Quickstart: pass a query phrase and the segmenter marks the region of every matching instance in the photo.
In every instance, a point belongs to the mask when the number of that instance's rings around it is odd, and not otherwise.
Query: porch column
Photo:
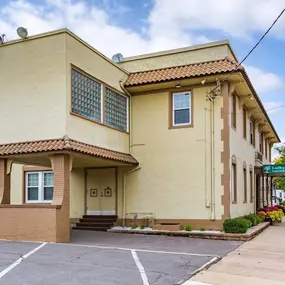
[[[270,204],[272,207],[273,193],[273,179],[274,178],[270,177]]]
[[[10,170],[8,174],[7,173],[7,159],[1,158],[0,159],[0,204],[10,204]]]
[[[70,240],[70,195],[69,191],[70,191],[69,187],[70,173],[69,168],[70,170],[70,158],[68,154],[57,154],[50,157],[50,159],[52,164],[52,168],[54,173],[54,189],[52,205],[58,206],[58,209],[56,211],[56,242],[69,242]]]
[[[264,175],[263,173],[261,177],[262,181],[261,185],[262,197],[262,204],[264,208],[265,206],[265,190],[264,183],[265,185],[264,180]]]
[[[267,174],[266,179],[266,196],[267,206],[270,206],[269,201],[269,179]]]

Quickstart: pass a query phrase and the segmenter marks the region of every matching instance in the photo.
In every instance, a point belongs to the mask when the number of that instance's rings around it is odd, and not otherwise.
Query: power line
[[[214,91],[222,85],[222,83],[226,81],[232,74],[238,70],[238,69],[242,64],[251,54],[257,47],[262,41],[265,37],[275,25],[277,22],[281,17],[285,11],[285,9],[284,8],[281,12],[271,25],[254,46],[242,60],[232,72],[221,82],[214,88],[209,92],[209,94]]]
[[[280,108],[284,108],[285,106],[285,104],[281,105],[280,105],[273,108],[267,109],[264,111],[269,112]],[[221,113],[226,114],[224,113],[231,114],[232,114],[231,110],[230,112],[227,112],[221,111]],[[257,111],[259,112],[254,112],[254,114],[259,114],[257,113],[263,114],[263,112],[261,111]],[[243,114],[243,112],[236,112],[236,114]],[[206,108],[207,111],[211,111],[210,110]],[[220,112],[218,109],[216,112]]]

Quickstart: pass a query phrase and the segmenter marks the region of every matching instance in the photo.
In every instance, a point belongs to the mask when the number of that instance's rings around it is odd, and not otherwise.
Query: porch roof
[[[39,153],[58,152],[75,152],[89,155],[102,158],[107,159],[133,164],[138,164],[138,161],[130,154],[115,151],[103,148],[93,145],[77,141],[65,136],[65,137],[57,139],[42,140],[5,144],[0,145],[0,157],[9,157],[17,155],[23,155]]]

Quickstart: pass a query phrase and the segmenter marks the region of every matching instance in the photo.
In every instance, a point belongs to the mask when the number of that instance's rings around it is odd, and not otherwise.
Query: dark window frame
[[[232,98],[231,96],[232,101],[231,104],[232,108],[231,113],[232,117],[231,115],[231,125],[235,130],[237,126],[237,110],[236,112],[237,106],[237,95],[234,93],[232,93]]]
[[[243,138],[246,139],[247,139],[247,110],[245,106],[243,106]]]

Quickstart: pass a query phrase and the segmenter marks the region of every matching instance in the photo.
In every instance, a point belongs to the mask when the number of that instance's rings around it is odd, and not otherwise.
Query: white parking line
[[[131,252],[134,260],[136,264],[137,268],[138,267],[143,283],[143,285],[149,285],[148,279],[144,268],[142,264],[139,259],[135,250],[132,250]]]
[[[182,255],[204,257],[212,257],[217,258],[220,256],[209,254],[202,254],[194,253],[178,252],[160,251],[151,250],[139,249],[128,248],[116,247],[101,246],[91,245],[78,244],[68,243],[50,243],[53,244],[65,246],[72,246],[85,247],[101,249],[117,250],[126,251],[134,251],[138,252],[154,253],[163,254]]]
[[[0,273],[0,279],[10,271],[18,265],[24,260],[33,254],[41,248],[46,245],[46,243],[42,243],[42,244],[29,252],[21,257],[12,264],[2,271]]]
[[[196,275],[198,273],[206,268],[207,268],[214,263],[217,262],[218,258],[216,257],[215,257],[208,262],[204,264],[196,270],[193,273],[192,271],[192,276]],[[204,283],[196,281],[189,280],[181,284],[184,285],[211,285],[213,284]],[[180,284],[179,282],[178,284]]]
[[[213,284],[199,282],[195,281],[185,281],[187,282],[182,284],[185,285],[211,285]]]

